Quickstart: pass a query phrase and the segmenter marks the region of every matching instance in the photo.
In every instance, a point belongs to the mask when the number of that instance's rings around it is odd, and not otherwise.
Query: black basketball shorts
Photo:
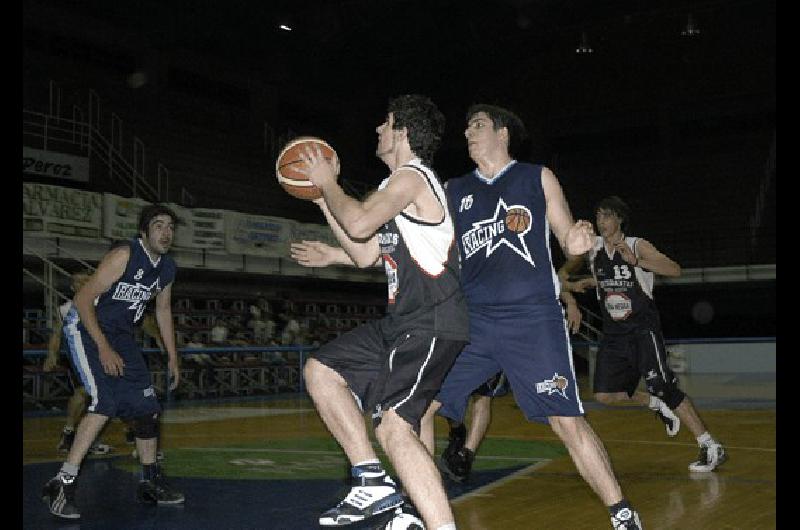
[[[357,327],[317,350],[311,357],[339,373],[347,383],[362,411],[372,413],[374,425],[378,426],[384,413],[392,409],[418,433],[421,419],[440,388],[443,380],[466,341],[442,338],[430,331],[409,331],[388,337],[380,321],[376,320]]]
[[[660,331],[648,330],[642,330],[632,333],[616,335],[606,333],[601,341],[597,355],[594,378],[594,392],[609,393],[626,392],[630,397],[637,390],[640,378],[644,378],[648,386],[673,391],[677,386],[677,379],[667,364],[667,355],[664,340]]]

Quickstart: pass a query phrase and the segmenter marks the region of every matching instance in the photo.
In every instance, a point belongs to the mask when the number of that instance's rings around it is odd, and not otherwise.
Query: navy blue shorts
[[[485,382],[473,392],[473,395],[489,397],[501,397],[506,395],[510,389],[508,379],[503,372],[501,372],[496,374],[491,378]]]
[[[75,324],[68,324],[63,328],[68,341],[72,364],[78,374],[85,389],[90,398],[89,412],[111,417],[132,418],[161,412],[161,408],[151,383],[151,375],[140,349],[133,336],[127,335],[106,335],[111,345],[124,361],[124,374],[120,377],[111,376],[105,373],[99,359],[98,349],[94,341],[87,332],[80,331]]]
[[[436,399],[443,404],[438,414],[463,423],[469,395],[500,370],[507,376],[516,401],[528,420],[546,423],[549,416],[580,416],[584,414],[577,387],[568,332],[562,310],[544,309],[536,307],[521,307],[497,312],[470,311],[470,333],[471,341],[457,358],[446,378]]]

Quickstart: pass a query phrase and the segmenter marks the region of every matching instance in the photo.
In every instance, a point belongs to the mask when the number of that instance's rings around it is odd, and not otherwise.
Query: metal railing
[[[158,348],[143,348],[142,352],[150,359],[150,370],[154,389],[168,402],[174,399],[194,399],[260,395],[290,392],[304,392],[303,368],[310,352],[317,346],[297,345],[290,346],[203,347],[199,348],[179,348],[178,352],[181,357],[181,382],[175,392],[170,390],[168,369],[154,358],[162,353]],[[23,400],[42,410],[45,405],[68,399],[72,394],[67,371],[63,368],[45,372],[41,364],[48,352],[44,349],[23,350],[23,359],[28,363],[23,365]]]

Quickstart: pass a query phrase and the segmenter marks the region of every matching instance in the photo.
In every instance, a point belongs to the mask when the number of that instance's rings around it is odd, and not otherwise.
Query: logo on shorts
[[[646,376],[646,380],[650,380],[654,379],[658,377],[658,374],[654,371],[656,370],[650,369],[652,370],[649,370]]]
[[[552,378],[552,379],[536,383],[536,389],[537,393],[547,393],[548,396],[555,393],[560,395],[566,399],[569,399],[566,393],[566,389],[568,386],[568,379],[565,377],[560,375],[556,372]]]
[[[143,393],[144,397],[155,397],[155,392],[154,388],[151,386],[143,390]]]

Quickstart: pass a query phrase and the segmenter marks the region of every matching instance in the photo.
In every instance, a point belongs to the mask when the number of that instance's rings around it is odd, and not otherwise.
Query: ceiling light
[[[589,54],[594,52],[593,47],[589,46],[588,39],[586,32],[585,31],[581,33],[580,45],[576,49],[576,54]]]
[[[700,34],[700,31],[696,24],[696,23],[692,14],[689,13],[687,23],[683,30],[681,31],[681,35],[685,37],[694,37]]]

